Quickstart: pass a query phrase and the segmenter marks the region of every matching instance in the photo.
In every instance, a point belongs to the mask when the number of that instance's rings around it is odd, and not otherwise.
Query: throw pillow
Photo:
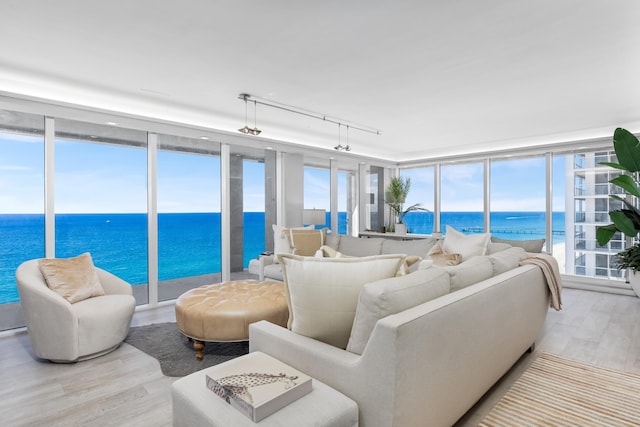
[[[541,253],[546,239],[522,240],[508,240],[492,237],[491,240],[494,243],[505,243],[510,245],[514,247],[519,247],[523,248],[526,252],[535,253]]]
[[[415,272],[407,276],[400,278],[385,279],[365,284],[360,292],[354,321],[349,341],[346,350],[358,354],[362,354],[378,320],[392,314],[400,312],[446,294],[449,292],[449,274],[441,269],[429,269]]]
[[[289,237],[292,250],[291,254],[303,256],[312,256],[323,246],[326,229],[318,230],[306,230],[292,229],[285,232]]]
[[[444,252],[440,244],[441,243],[436,243],[427,255],[433,260],[433,265],[440,266],[451,266],[459,264],[462,262],[462,258],[461,254],[455,253],[448,254]]]
[[[446,226],[446,236],[445,234],[443,249],[445,253],[459,253],[462,257],[462,262],[468,259],[472,256],[481,255],[485,255],[489,241],[491,236],[490,233],[476,234],[466,235],[449,226]]]
[[[345,349],[348,342],[355,314],[359,294],[363,284],[395,276],[404,259],[402,255],[382,255],[360,258],[326,258],[304,257],[286,254],[281,256],[286,295],[289,308],[289,318],[288,327],[294,332]]]
[[[279,260],[277,255],[282,253],[291,254],[293,249],[291,246],[289,237],[286,233],[289,229],[285,227],[280,226],[273,224],[272,227],[274,234],[274,254],[276,255],[274,258],[274,263],[278,263]],[[306,226],[304,227],[298,227],[293,229],[313,229],[313,226]]]
[[[73,258],[65,259],[40,259],[38,262],[39,268],[46,282],[48,287],[71,303],[73,303],[87,299],[91,297],[106,295],[99,280],[92,261],[91,255],[88,252]]]

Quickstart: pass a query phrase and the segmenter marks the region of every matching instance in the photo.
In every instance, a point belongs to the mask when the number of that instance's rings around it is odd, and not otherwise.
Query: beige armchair
[[[116,276],[96,267],[96,273],[105,292],[105,296],[96,296],[71,304],[64,298],[49,288],[40,270],[37,259],[24,262],[16,271],[16,276],[21,303],[24,312],[29,335],[33,350],[37,357],[57,362],[71,362],[89,359],[105,354],[116,349],[127,336],[136,303],[132,293],[131,285]]]

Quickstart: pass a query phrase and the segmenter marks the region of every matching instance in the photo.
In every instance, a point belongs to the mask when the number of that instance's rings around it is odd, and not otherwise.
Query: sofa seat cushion
[[[385,239],[381,238],[359,238],[347,235],[341,235],[339,245],[335,249],[345,255],[357,257],[363,257],[377,255],[381,254],[382,245]]]
[[[389,315],[397,313],[444,295],[450,292],[450,278],[448,273],[442,269],[430,268],[431,269],[420,270],[405,276],[381,280],[365,284],[360,292],[355,317],[348,344],[346,350],[358,354],[362,354],[377,321]]]
[[[491,237],[490,233],[474,234],[466,235],[449,226],[446,226],[446,233],[442,247],[445,253],[458,253],[462,255],[463,262],[473,256],[478,256],[485,255]]]
[[[264,268],[264,275],[265,277],[281,281],[283,281],[283,276],[282,269],[280,264],[272,263],[274,264],[265,265]]]
[[[404,261],[404,255],[382,255],[359,258],[328,258],[302,257],[294,255],[282,255],[281,260],[284,276],[285,288],[289,309],[289,319],[288,326],[293,332],[304,335],[343,349],[347,346],[354,318],[360,290],[364,284],[387,278],[394,277]]]
[[[512,247],[505,250],[488,255],[488,257],[493,266],[493,276],[497,275],[518,267],[521,260],[527,257],[527,255],[524,249],[520,247]]]
[[[523,248],[526,252],[535,253],[541,253],[546,239],[519,240],[509,240],[492,237],[491,240],[494,243],[499,243],[508,244],[515,247],[519,247]]]
[[[447,267],[442,267],[450,274],[450,288],[451,292],[464,288],[487,279],[493,276],[493,265],[487,256],[474,256],[458,265]]]

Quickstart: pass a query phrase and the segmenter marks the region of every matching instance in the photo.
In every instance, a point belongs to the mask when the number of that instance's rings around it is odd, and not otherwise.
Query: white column
[[[338,165],[336,159],[331,159],[330,162],[330,227],[333,234],[338,234]]]
[[[553,226],[552,222],[553,206],[553,190],[552,186],[553,180],[553,167],[552,154],[549,152],[545,154],[546,168],[546,183],[545,187],[546,191],[546,250],[549,254],[553,254]]]
[[[45,117],[44,152],[44,167],[45,179],[44,186],[45,204],[44,208],[45,216],[45,257],[50,258],[55,257],[55,211],[54,207],[55,193],[55,187],[54,183],[55,171],[54,155],[55,147],[55,120],[51,117]]]
[[[490,232],[490,211],[491,213],[490,204],[490,185],[491,181],[490,176],[490,167],[491,163],[490,159],[485,159],[484,162],[484,232],[486,233]]]
[[[230,145],[222,143],[221,146],[221,166],[220,170],[221,176],[221,262],[221,278],[223,282],[230,280],[230,271],[231,261],[230,257],[231,243],[231,227],[230,214],[231,210],[230,191]]]
[[[153,133],[147,133],[147,190],[148,246],[148,305],[152,307],[157,306],[159,297],[158,294],[158,221],[157,198],[157,134]]]

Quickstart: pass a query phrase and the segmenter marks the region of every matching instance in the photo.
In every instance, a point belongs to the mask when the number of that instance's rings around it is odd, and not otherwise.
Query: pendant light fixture
[[[257,128],[257,104],[300,115],[324,121],[330,123],[337,124],[339,128],[339,139],[338,144],[333,148],[338,151],[351,151],[349,143],[349,128],[355,129],[359,131],[377,135],[381,135],[380,131],[367,126],[355,124],[350,121],[339,119],[323,114],[290,105],[244,93],[240,93],[237,97],[245,102],[245,126],[237,131],[246,134],[250,134],[256,136],[263,132]],[[254,101],[254,128],[249,128],[247,122],[247,101]],[[341,145],[341,128],[344,123],[352,123],[349,125],[343,125],[347,127],[346,145]]]
[[[259,135],[262,131],[259,129],[258,129],[256,124],[257,120],[257,103],[255,99],[254,101],[254,127],[255,128],[251,129],[250,133],[255,136]]]
[[[341,123],[338,123],[339,131],[339,141],[338,145],[334,147],[335,150],[340,151],[349,151],[351,150],[349,145],[348,144],[348,130],[349,126],[345,126],[347,127],[347,143],[344,147],[341,143],[341,131],[340,133],[341,127]]]
[[[248,127],[247,122],[247,98],[250,96],[247,94],[240,94],[239,98],[243,99],[245,104],[245,126],[242,128],[238,129],[238,131],[244,134],[250,134],[252,130]]]

